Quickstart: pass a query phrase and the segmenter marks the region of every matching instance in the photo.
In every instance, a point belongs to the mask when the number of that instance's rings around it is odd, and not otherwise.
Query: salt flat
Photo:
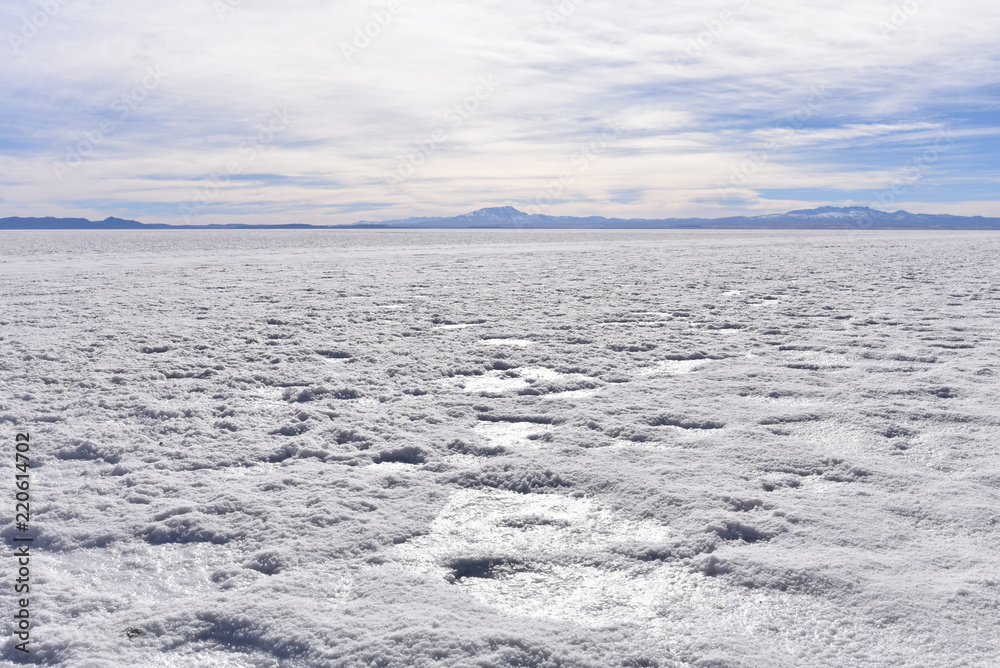
[[[437,231],[272,232],[0,232],[0,434],[32,434],[33,663],[62,666],[580,666],[605,667],[994,666],[1000,664],[1000,402],[997,398],[1000,234],[967,232]],[[2,532],[8,542],[17,535],[9,511]],[[14,608],[10,587],[3,589],[4,611]],[[6,632],[4,660],[17,658]]]

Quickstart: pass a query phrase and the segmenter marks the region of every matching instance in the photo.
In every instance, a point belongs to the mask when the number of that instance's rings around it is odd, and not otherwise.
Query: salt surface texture
[[[1000,414],[997,397],[1000,236],[987,233],[524,231],[434,232],[0,232],[0,425],[7,438],[30,429],[33,443],[33,664],[56,666],[307,666],[620,667],[1000,666]],[[5,631],[3,661],[19,660]],[[8,514],[2,533],[7,542],[17,534]],[[9,586],[0,604],[14,610]]]

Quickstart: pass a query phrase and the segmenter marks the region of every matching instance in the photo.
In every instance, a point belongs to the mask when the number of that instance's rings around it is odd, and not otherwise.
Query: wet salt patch
[[[523,339],[515,339],[512,338],[508,339],[483,339],[481,342],[486,345],[497,346],[506,345],[518,347],[527,347],[534,344],[534,341]]]
[[[434,327],[434,329],[439,330],[455,330],[468,328],[473,326],[475,324],[463,323],[461,324],[439,325]]]
[[[633,441],[625,439],[615,439],[611,445],[607,446],[607,449],[612,451],[619,450],[645,450],[650,451],[673,450],[683,450],[684,448],[668,443],[652,441]]]
[[[532,440],[527,437],[548,432],[552,430],[536,423],[518,422],[481,422],[473,427],[473,431],[490,444],[498,446],[537,449],[543,444],[540,440]]]
[[[490,394],[500,394],[518,391],[529,387],[529,383],[523,379],[515,378],[501,377],[499,372],[493,371],[481,376],[472,378],[464,382],[464,388],[466,392],[470,392]]]
[[[420,468],[415,468],[413,464],[402,462],[394,462],[388,461],[386,462],[381,462],[377,464],[373,464],[373,466],[377,466],[380,472],[396,474],[409,474]]]
[[[839,353],[833,353],[820,351],[804,350],[800,350],[798,351],[794,351],[794,355],[803,359],[808,359],[811,361],[842,362],[847,359],[847,355]]]
[[[258,651],[248,654],[238,654],[222,651],[204,650],[200,649],[196,651],[146,655],[142,655],[141,661],[132,661],[133,665],[139,665],[150,668],[189,668],[193,666],[200,668],[278,668],[280,664],[271,656]]]
[[[836,353],[832,353],[817,351],[793,351],[789,359],[783,363],[788,364],[806,364],[819,366],[821,370],[828,371],[839,371],[846,370],[846,368],[854,365],[854,363],[847,355]]]
[[[504,580],[470,578],[461,585],[474,597],[506,614],[570,622],[589,627],[616,626],[623,623],[647,622],[658,618],[657,604],[670,591],[676,589],[688,575],[673,567],[650,568],[641,566],[616,570],[580,564],[548,565],[538,572],[516,573]]]
[[[656,364],[641,371],[640,375],[680,375],[689,373],[701,369],[710,361],[702,359],[700,360],[673,360],[661,361]]]
[[[232,565],[233,559],[230,550],[225,547],[206,543],[188,544],[144,545],[123,550],[112,548],[103,549],[93,548],[64,553],[55,553],[48,556],[48,572],[53,580],[65,579],[72,582],[74,588],[91,589],[95,595],[115,595],[127,600],[148,602],[155,607],[157,603],[177,598],[210,593],[218,588],[211,580],[211,574],[223,566]]]
[[[667,432],[672,433],[679,437],[690,439],[706,438],[723,433],[725,428],[715,429],[696,429],[686,428],[674,425],[660,425],[656,429]]]
[[[541,382],[580,382],[589,381],[588,377],[577,373],[561,373],[542,367],[527,367],[518,370],[518,378],[512,378],[505,375],[504,371],[490,371],[483,375],[464,381],[465,392],[477,392],[481,394],[503,394],[520,391],[532,386],[528,381]],[[577,397],[583,397],[590,396],[595,390],[589,389],[550,393],[544,396],[557,397],[572,397],[575,391]]]
[[[519,374],[523,377],[534,380],[547,381],[553,381],[571,377],[577,374],[562,374],[551,369],[540,367],[527,367],[519,370]]]
[[[573,621],[588,626],[601,626],[648,620],[657,616],[656,604],[679,581],[696,577],[672,565],[643,563],[630,567],[595,565],[593,557],[623,542],[657,542],[666,539],[669,530],[655,523],[627,520],[586,500],[559,495],[526,495],[503,491],[462,490],[455,493],[430,527],[430,533],[393,548],[391,557],[417,571],[447,577],[452,571],[447,564],[466,559],[484,559],[514,565],[507,574],[488,577],[461,577],[456,583],[474,597],[508,614]]]
[[[583,399],[593,397],[598,393],[598,389],[587,389],[573,390],[562,392],[557,392],[548,394],[541,396],[542,400],[561,399]]]
[[[520,370],[520,376],[529,380],[542,382],[549,381],[556,382],[560,381],[570,383],[586,383],[591,380],[586,376],[581,374],[566,374],[542,367],[527,367]],[[555,391],[542,396],[546,399],[562,399],[585,398],[591,397],[597,393],[597,388],[582,388],[577,390]]]
[[[282,398],[286,388],[280,387],[262,387],[248,392],[246,396],[253,404],[274,404],[287,405],[287,401]]]
[[[784,397],[754,396],[748,396],[745,398],[767,404],[787,406],[805,407],[817,405],[815,401],[799,397],[790,396]]]
[[[827,421],[785,424],[780,426],[791,431],[793,435],[823,446],[832,454],[850,455],[870,452],[874,449],[885,448],[874,433],[862,427],[839,422]]]

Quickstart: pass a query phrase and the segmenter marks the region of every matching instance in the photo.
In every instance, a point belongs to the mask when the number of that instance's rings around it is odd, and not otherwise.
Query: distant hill
[[[865,207],[826,207],[757,216],[739,216],[713,219],[697,218],[633,219],[536,215],[526,214],[512,207],[484,208],[461,216],[429,218],[425,217],[386,221],[379,224],[384,227],[401,229],[426,228],[523,228],[546,229],[903,229],[1000,230],[1000,218],[967,217],[944,215],[914,214],[903,211],[885,212]],[[349,227],[372,225],[366,221]]]
[[[74,218],[0,218],[0,230],[60,230],[205,229],[915,229],[938,230],[1000,230],[1000,218],[969,217],[929,214],[915,214],[904,211],[886,212],[864,207],[827,207],[756,216],[740,216],[711,219],[699,218],[630,219],[595,217],[554,216],[524,213],[510,206],[486,208],[453,217],[418,217],[380,222],[363,221],[349,225],[325,226],[301,224],[267,225],[237,224],[215,225],[182,225],[150,224],[110,217],[98,222]]]
[[[0,219],[0,230],[126,230],[149,229],[328,229],[336,226],[317,226],[305,224],[265,225],[239,224],[185,225],[150,224],[110,217],[102,221],[94,221],[78,218],[56,218],[52,217],[36,218],[11,217]]]
[[[111,217],[96,222],[81,218],[56,218],[52,217],[38,218],[30,218],[13,217],[0,219],[0,229],[11,230],[19,230],[42,229],[50,230],[61,229],[95,229],[93,230],[163,228],[170,227],[165,225],[148,225],[132,220],[127,220]]]

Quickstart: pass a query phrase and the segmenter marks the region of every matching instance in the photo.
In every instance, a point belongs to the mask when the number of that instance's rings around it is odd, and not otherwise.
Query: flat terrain
[[[628,667],[997,666],[1000,662],[1000,342],[1000,234],[972,232],[432,231],[0,232],[0,437],[7,445],[2,538],[13,540],[13,445],[16,432],[31,431],[32,663],[59,666]],[[0,661],[20,662],[9,635],[15,598],[8,581],[2,593],[4,641]]]

